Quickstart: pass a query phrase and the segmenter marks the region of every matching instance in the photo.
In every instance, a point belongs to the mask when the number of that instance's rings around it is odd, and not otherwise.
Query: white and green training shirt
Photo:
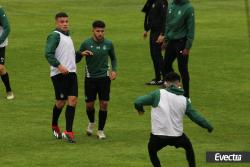
[[[212,131],[213,127],[200,115],[193,109],[191,104],[183,94],[184,93],[183,89],[172,86],[171,88],[167,89],[162,89],[154,91],[147,95],[138,97],[134,103],[136,110],[144,112],[143,106],[149,105],[152,106],[151,111],[151,131],[153,135],[167,136],[171,136],[176,137],[183,135],[183,118],[185,114],[193,121],[202,127]]]

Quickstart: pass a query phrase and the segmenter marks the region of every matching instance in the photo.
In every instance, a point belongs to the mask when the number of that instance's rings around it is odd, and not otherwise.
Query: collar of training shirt
[[[176,86],[173,85],[165,89],[168,91],[177,95],[183,95],[184,94],[184,90],[181,88],[176,87]]]
[[[104,37],[103,39],[99,41],[100,40],[96,40],[93,36],[91,38],[94,43],[99,44],[103,43],[104,41]]]
[[[55,29],[55,30],[60,32],[67,36],[71,35],[70,34],[69,30],[68,32],[67,30],[66,32],[58,28]]]

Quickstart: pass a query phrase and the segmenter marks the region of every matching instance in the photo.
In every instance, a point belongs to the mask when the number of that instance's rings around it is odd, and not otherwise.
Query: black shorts
[[[52,77],[51,78],[53,83],[55,94],[56,100],[64,100],[68,99],[68,96],[78,96],[78,86],[77,77],[76,73],[70,73],[66,75],[60,74],[56,75]]]
[[[5,47],[0,47],[0,64],[3,65],[5,64]]]
[[[192,148],[192,145],[189,139],[184,133],[180,136],[178,137],[164,136],[160,136],[154,135],[151,133],[148,145],[151,148],[155,148],[153,149],[159,150],[164,147],[167,146],[173,146],[177,148],[181,147],[182,148]]]
[[[109,101],[110,97],[110,88],[111,82],[109,77],[104,77],[102,78],[85,78],[85,101],[88,102],[95,101],[96,99],[97,94],[98,94],[99,100],[104,101]]]

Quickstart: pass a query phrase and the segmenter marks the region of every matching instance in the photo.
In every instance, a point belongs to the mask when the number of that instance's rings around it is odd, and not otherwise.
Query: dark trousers
[[[156,43],[156,39],[157,41],[159,34],[160,36],[160,32],[158,31],[152,31],[151,29],[150,36],[150,52],[154,67],[155,74],[155,78],[157,81],[161,80],[161,75],[163,75],[163,57],[161,51],[161,44]]]
[[[164,69],[166,74],[167,74],[174,71],[173,67],[173,63],[176,58],[177,58],[178,66],[179,71],[182,79],[182,81],[184,92],[184,96],[189,98],[189,81],[190,79],[188,69],[188,61],[189,55],[183,56],[181,52],[185,48],[186,40],[184,39],[179,39],[181,40],[169,41],[169,43],[167,45],[164,60]]]
[[[157,152],[163,148],[169,145],[170,146],[174,146],[177,148],[179,148],[180,147],[185,149],[186,153],[186,158],[190,167],[195,167],[195,157],[192,145],[190,141],[187,136],[183,133],[183,135],[179,137],[158,136],[151,134],[148,145],[148,150],[150,158],[151,161],[154,167],[161,167],[161,165],[157,155]]]

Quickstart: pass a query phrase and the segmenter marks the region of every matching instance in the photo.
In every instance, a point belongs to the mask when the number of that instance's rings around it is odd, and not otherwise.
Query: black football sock
[[[107,111],[103,111],[99,110],[99,119],[98,126],[98,130],[103,130],[106,122],[107,116]]]
[[[58,109],[56,105],[55,105],[53,109],[52,120],[52,126],[57,126],[58,124],[58,120],[62,111],[62,109]]]
[[[72,132],[73,123],[75,114],[75,107],[67,105],[65,114],[66,122],[66,131],[68,132]]]
[[[5,86],[6,90],[6,92],[10,92],[11,90],[9,79],[9,76],[7,72],[3,75],[1,75],[1,78]]]
[[[91,123],[94,123],[95,119],[95,109],[91,110],[86,110],[88,118]]]

